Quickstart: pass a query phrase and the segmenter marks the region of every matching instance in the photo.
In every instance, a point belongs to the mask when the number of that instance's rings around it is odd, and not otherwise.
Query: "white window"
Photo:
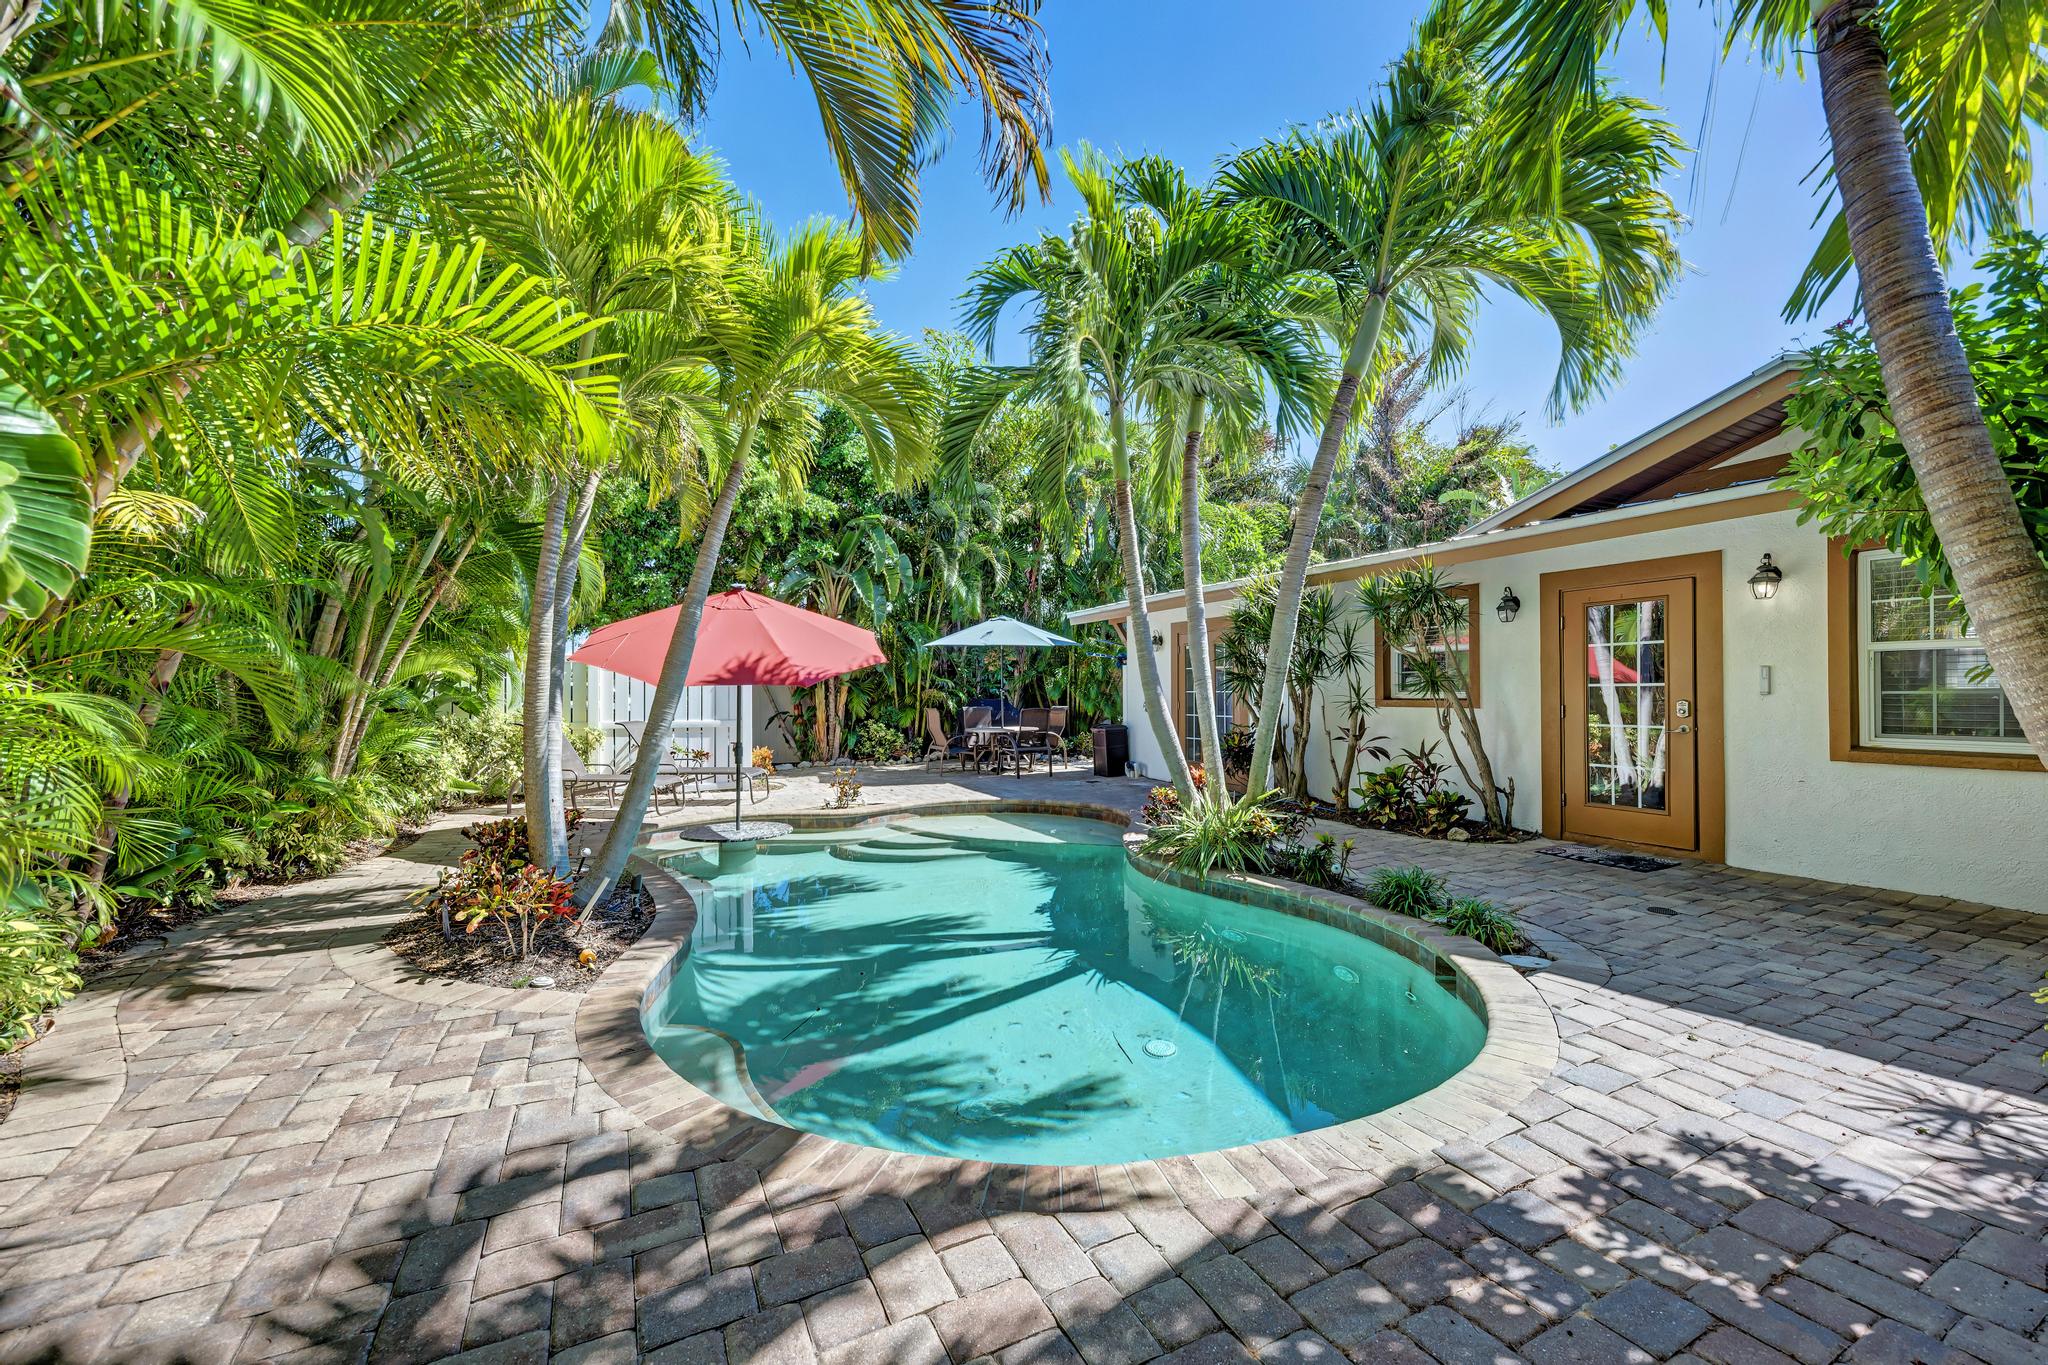
[[[1940,591],[1926,595],[1916,569],[1894,553],[1875,551],[1858,554],[1862,685],[1862,742],[1884,746],[2028,752],[2026,739],[1962,607]]]

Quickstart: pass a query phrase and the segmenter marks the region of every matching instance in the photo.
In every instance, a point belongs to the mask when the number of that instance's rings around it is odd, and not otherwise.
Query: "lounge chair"
[[[974,756],[972,738],[964,733],[951,736],[946,735],[940,712],[935,708],[926,708],[925,716],[928,739],[928,747],[923,757],[923,761],[928,771],[933,761],[959,761],[963,766]]]
[[[608,792],[620,795],[630,780],[630,774],[625,772],[598,772],[587,767],[573,747],[564,743],[561,758],[564,789],[572,809],[580,809],[579,797],[586,792]],[[651,804],[658,813],[663,795],[672,795],[683,779],[672,770],[664,768],[659,775],[651,796]]]

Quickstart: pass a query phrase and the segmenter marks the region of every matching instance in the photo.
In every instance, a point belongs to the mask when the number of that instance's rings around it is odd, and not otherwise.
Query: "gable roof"
[[[1785,426],[1785,400],[1805,363],[1800,353],[1781,353],[1740,380],[1472,526],[1465,534],[1478,534],[1624,506],[1642,500],[1683,474],[1720,462],[1773,436]]]
[[[1785,458],[1781,442],[1773,453],[1744,461],[1743,453],[1770,442],[1785,429],[1785,400],[1806,363],[1800,353],[1782,353],[1748,375],[1671,418],[1444,541],[1318,563],[1309,571],[1311,585],[1353,580],[1425,558],[1440,563],[1457,563],[1547,546],[1775,511],[1796,505],[1796,495],[1761,485],[1781,471]],[[1064,613],[1072,625],[1119,620],[1129,614],[1126,602],[1118,600]],[[1226,608],[1251,580],[1237,579],[1207,584],[1204,598],[1213,608]],[[1147,595],[1149,609],[1183,606],[1183,592],[1171,589]]]

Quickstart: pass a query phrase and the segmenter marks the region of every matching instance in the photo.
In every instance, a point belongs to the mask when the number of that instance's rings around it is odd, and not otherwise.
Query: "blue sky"
[[[1674,5],[1669,58],[1647,37],[1626,42],[1613,67],[1624,88],[1666,106],[1692,150],[1668,186],[1690,221],[1680,242],[1688,269],[1611,391],[1555,424],[1544,415],[1557,351],[1546,325],[1511,300],[1487,309],[1461,386],[1471,415],[1518,416],[1545,460],[1572,469],[1740,377],[1775,353],[1848,314],[1846,293],[1817,321],[1793,325],[1779,311],[1813,246],[1815,201],[1805,180],[1826,147],[1814,80],[1776,72],[1743,53],[1718,64],[1718,38],[1700,7]],[[1349,0],[1049,0],[1044,17],[1052,52],[1055,141],[1171,156],[1195,172],[1286,127],[1366,100],[1423,5],[1375,5]],[[844,195],[819,133],[815,104],[773,53],[757,40],[751,52],[730,41],[699,141],[722,157],[735,179],[779,223],[846,211]],[[978,175],[979,116],[967,110],[950,153],[924,179],[924,216],[913,256],[870,292],[883,322],[903,332],[954,325],[958,293],[970,269],[1004,246],[1070,222],[1075,207],[1055,169],[1054,200],[1007,219]]]

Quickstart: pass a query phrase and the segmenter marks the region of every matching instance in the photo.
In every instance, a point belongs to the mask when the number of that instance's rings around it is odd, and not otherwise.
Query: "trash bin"
[[[1120,724],[1104,724],[1093,727],[1093,775],[1100,777],[1124,776],[1129,761],[1128,727]]]

